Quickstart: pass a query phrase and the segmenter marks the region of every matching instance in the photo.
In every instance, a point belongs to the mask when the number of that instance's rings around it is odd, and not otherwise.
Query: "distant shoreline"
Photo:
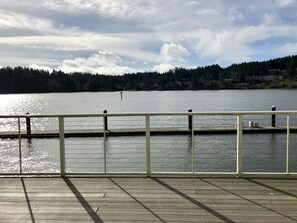
[[[252,88],[228,89],[203,89],[193,90],[189,89],[179,90],[126,90],[108,91],[81,91],[65,92],[61,91],[53,92],[10,92],[4,93],[6,92],[0,92],[0,95],[13,94],[48,94],[71,93],[69,94],[76,93],[104,93],[121,92],[151,92],[174,91],[211,91],[226,90],[235,91],[240,90],[244,91],[253,90],[297,90],[296,86],[295,88]]]
[[[216,64],[208,66],[187,69],[177,67],[164,73],[152,72],[134,73],[115,76],[101,74],[81,73],[72,73],[70,74],[54,70],[51,73],[47,71],[23,67],[4,67],[0,68],[0,93],[39,93],[68,92],[103,92],[126,91],[150,91],[155,90],[159,91],[178,90],[208,90],[249,89],[286,89],[297,88],[297,55],[269,60],[262,62],[254,62],[234,64],[226,68],[223,68]]]

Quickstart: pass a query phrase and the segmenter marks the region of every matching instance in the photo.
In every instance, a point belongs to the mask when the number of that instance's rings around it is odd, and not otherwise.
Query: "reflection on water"
[[[66,163],[65,161],[66,172],[74,173],[85,172],[90,172],[88,173],[97,172],[104,172],[104,165],[103,138],[65,138],[65,155]]]
[[[2,139],[0,141],[0,160],[1,158],[0,165],[0,172],[5,173],[13,173],[18,172],[20,171],[19,166],[19,149],[18,140]]]
[[[59,160],[60,153],[59,150],[59,144],[58,140],[54,139],[22,139],[22,162],[23,164],[22,169],[24,173],[29,172],[29,173],[38,172],[54,173],[59,171],[59,165],[60,167]]]
[[[195,171],[200,172],[236,172],[236,135],[202,135],[200,136],[195,136],[195,150],[196,166]]]
[[[151,136],[151,168],[152,172],[192,172],[193,154],[194,158],[195,172],[236,172],[236,135],[230,135],[195,135],[194,140],[194,154],[192,150],[192,139],[190,135],[168,136]],[[104,173],[104,146],[106,146],[106,170],[108,173],[117,172],[146,172],[146,137],[134,137],[108,137],[105,144],[103,138],[65,138],[66,173]],[[286,167],[286,134],[244,134],[243,141],[243,172],[284,172]],[[22,151],[22,171],[25,173],[43,172],[44,173],[54,173],[59,172],[60,168],[59,151],[59,143],[58,139],[21,139]],[[0,139],[0,172],[5,173],[11,172],[16,173],[20,171],[19,166],[19,153],[18,140]],[[297,172],[297,134],[291,134],[290,147],[290,172]]]
[[[191,137],[186,135],[184,136],[153,136],[151,139],[151,168],[153,172],[192,172],[192,151],[191,144],[192,146]]]
[[[295,110],[297,102],[296,90],[288,90],[246,90],[196,91],[158,91],[124,92],[125,97],[121,99],[119,92],[89,93],[22,94],[6,95],[0,95],[0,115],[23,115],[28,112],[32,114],[98,114],[107,109],[108,113],[155,112],[186,112],[190,107],[194,112],[209,111],[270,111],[272,105],[276,105],[277,110]],[[151,136],[151,170],[157,172],[192,172],[192,162],[194,162],[194,171],[201,172],[236,172],[236,135],[194,135],[194,151],[192,151],[192,138],[188,135],[183,136]],[[104,142],[103,138],[65,139],[66,172],[105,172],[104,146],[106,149],[106,172],[146,172],[146,137],[110,137]],[[248,171],[281,172],[285,171],[286,157],[286,134],[244,134],[243,141],[243,170]],[[60,172],[60,162],[59,143],[58,139],[21,139],[22,172]],[[0,139],[0,172],[20,172],[19,162],[20,158],[18,140]],[[194,117],[195,128],[216,127],[234,127],[236,123],[236,116],[228,117],[201,117]],[[90,118],[82,120],[78,118],[65,118],[65,130],[92,129],[103,129],[102,118]],[[109,119],[109,128],[145,128],[145,117],[114,117]],[[176,127],[183,128],[187,127],[187,117],[168,116],[168,117],[151,117],[151,127]],[[34,118],[31,120],[32,126],[32,131],[49,131],[58,129],[58,118]],[[290,170],[297,172],[297,153],[296,149],[297,139],[296,134],[291,134],[290,145]],[[12,119],[0,118],[0,133],[11,131],[18,132],[18,119]],[[271,117],[267,116],[244,116],[244,126],[247,126],[249,121],[257,122],[261,127],[270,125]],[[286,115],[277,115],[277,126],[286,125]],[[297,126],[297,115],[293,115],[290,120],[292,126]],[[26,132],[25,118],[21,118],[21,131]]]
[[[245,134],[243,140],[243,171],[250,172],[272,172],[270,171],[279,172],[285,172],[286,168],[286,148],[287,134],[255,134],[251,135]],[[291,145],[292,149],[296,148],[296,142]],[[296,154],[292,153],[291,156],[296,156]]]
[[[34,114],[71,114],[102,113],[106,108],[109,113],[146,112],[186,112],[189,108],[193,109],[193,112],[198,111],[266,111],[271,110],[271,106],[275,105],[278,110],[295,110],[297,105],[296,89],[267,89],[263,90],[232,90],[200,91],[140,91],[134,92],[132,91],[124,92],[125,97],[121,100],[119,92],[111,92],[59,93],[37,94],[0,94],[0,114],[11,115],[23,115],[27,112]]]
[[[59,158],[58,139],[21,139],[21,156],[19,150],[19,144],[18,140],[6,139],[0,139],[0,172],[5,173],[16,173],[20,172],[20,157],[22,160],[22,173],[32,173],[36,172],[45,173],[54,173],[59,171]]]

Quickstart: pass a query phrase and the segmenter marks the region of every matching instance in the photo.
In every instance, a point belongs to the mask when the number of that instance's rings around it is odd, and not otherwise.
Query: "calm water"
[[[271,110],[271,106],[274,105],[280,110],[293,110],[297,109],[297,90],[220,90],[216,91],[151,91],[129,92],[123,92],[123,98],[121,101],[120,92],[88,93],[62,93],[40,94],[22,94],[0,95],[0,114],[24,114],[29,111],[32,114],[62,114],[93,113],[102,113],[103,110],[107,109],[109,113],[130,112],[186,112],[190,107],[194,111],[261,111]]]
[[[272,105],[276,105],[278,110],[297,110],[297,90],[221,90],[219,91],[163,91],[123,92],[123,100],[118,92],[96,93],[65,93],[0,95],[0,114],[5,115],[24,114],[28,111],[32,114],[86,114],[101,113],[106,109],[111,113],[142,112],[185,112],[190,108],[194,111],[270,111]],[[285,172],[286,144],[286,134],[262,134],[260,135],[244,135],[243,148],[243,170],[248,171]],[[236,171],[236,135],[204,135],[194,137],[195,150],[194,154],[195,170],[207,172],[220,171]],[[171,172],[184,172],[191,171],[192,155],[192,139],[188,136],[169,136],[165,137],[153,136],[151,140],[151,151],[152,171]],[[105,143],[107,150],[107,172],[144,172],[146,167],[145,160],[145,137],[109,137]],[[65,142],[66,148],[66,168],[68,172],[104,172],[103,151],[103,138],[67,138]],[[21,143],[22,147],[22,172],[59,172],[59,141],[55,139],[35,139],[29,140],[23,139]],[[19,159],[18,140],[1,139],[0,144],[0,172],[19,172]],[[207,126],[233,126],[236,122],[236,117],[226,118],[219,117],[203,118],[197,117],[194,121],[196,127]],[[65,121],[65,129],[96,128],[102,128],[102,120],[97,118],[86,121],[70,119]],[[165,121],[158,118],[151,123],[153,127],[184,127],[188,121],[182,117],[167,117]],[[112,117],[109,122],[110,128],[135,127],[144,127],[144,121],[135,118],[120,120]],[[57,129],[57,119],[32,119],[32,129],[40,130]],[[290,165],[290,171],[297,171],[296,155],[297,137],[293,133],[291,138]],[[17,131],[17,125],[16,120],[0,119],[0,131]],[[270,117],[246,117],[244,125],[250,120],[255,120],[265,127],[270,121]],[[277,124],[285,125],[285,117],[278,117]],[[292,122],[296,123],[296,117],[292,117]]]

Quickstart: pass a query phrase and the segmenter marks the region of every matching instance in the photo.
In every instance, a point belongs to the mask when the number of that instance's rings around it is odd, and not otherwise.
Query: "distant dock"
[[[70,130],[64,132],[64,137],[94,137],[113,136],[146,136],[146,129],[142,128],[138,128],[132,129],[127,128],[125,129],[117,129],[105,131],[103,130]],[[23,131],[20,135],[18,132],[0,132],[0,138],[19,138],[21,135],[21,138],[59,138],[59,132],[54,130],[52,131],[33,131],[29,134]],[[192,130],[185,128],[150,128],[150,135],[183,135],[192,134]],[[205,134],[236,134],[238,129],[234,128],[224,128],[198,128],[193,130],[194,135]],[[282,127],[273,127],[243,128],[243,133],[249,134],[250,133],[286,133],[288,128],[284,126]],[[290,127],[290,132],[297,132],[297,127]]]
[[[15,116],[9,115],[0,117],[2,123],[0,135],[4,144],[4,152],[14,147],[16,164],[11,164],[10,158],[5,161],[12,167],[1,174],[12,176],[59,175],[63,177],[68,176],[117,176],[126,175],[133,176],[140,175],[150,177],[156,174],[167,175],[192,176],[204,176],[263,177],[297,177],[295,162],[297,155],[294,149],[296,145],[295,139],[297,130],[297,111],[268,111],[226,112],[194,112],[190,111],[183,113],[138,113],[110,114],[106,112],[99,114],[34,115],[30,114]],[[33,148],[24,139],[39,139],[52,138],[57,141],[54,145],[57,169],[44,172],[39,169],[35,171],[31,163],[31,153],[24,153],[24,149]],[[35,153],[39,160],[43,160],[43,153]],[[90,137],[99,137],[99,144],[94,142]],[[282,137],[269,137],[276,133],[280,133]],[[72,142],[65,138],[74,138],[78,139]],[[268,133],[268,137],[257,137]],[[182,141],[178,135],[186,137]],[[254,165],[258,169],[255,169],[248,165]],[[154,136],[160,136],[155,140]],[[9,139],[15,139],[11,143]],[[201,135],[207,137],[196,137]]]
[[[277,111],[273,105],[272,111],[234,112],[206,112],[194,113],[191,108],[185,113],[141,113],[109,114],[105,109],[102,114],[85,114],[63,115],[32,115],[28,113],[26,115],[14,116],[9,115],[5,116],[0,116],[1,119],[15,119],[19,126],[12,131],[0,131],[0,138],[49,138],[74,137],[94,137],[117,136],[138,136],[161,135],[182,135],[189,134],[193,135],[206,134],[220,134],[279,133],[297,132],[297,127],[296,123],[293,119],[297,117],[297,111]],[[32,122],[38,122],[38,119],[55,119],[55,127],[52,128],[44,127],[44,130],[36,129],[32,126]],[[196,118],[209,118],[204,120],[204,125],[197,121]],[[25,127],[23,122],[20,120],[25,120]],[[248,116],[248,120],[243,118]],[[280,122],[276,120],[282,118]],[[261,120],[256,118],[262,117]],[[87,119],[93,118],[91,121]],[[70,123],[70,127],[66,125]],[[173,118],[179,118],[178,120]]]

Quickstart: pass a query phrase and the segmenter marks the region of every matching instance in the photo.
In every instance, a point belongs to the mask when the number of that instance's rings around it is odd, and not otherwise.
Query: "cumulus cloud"
[[[166,69],[174,65],[191,67],[202,61],[209,64],[220,60],[223,66],[231,63],[252,60],[255,55],[257,59],[272,55],[270,57],[284,56],[281,52],[285,50],[289,52],[290,43],[284,46],[285,42],[297,42],[296,11],[296,0],[273,0],[271,5],[259,0],[239,1],[210,0],[206,1],[194,0],[174,0],[168,1],[148,0],[87,0],[1,0],[0,5],[0,48],[2,56],[0,60],[0,65],[14,65],[35,64],[49,66],[53,65],[46,63],[39,63],[36,55],[42,55],[42,59],[54,59],[66,70],[86,70],[96,73],[105,73],[103,68],[109,68],[108,73],[120,73],[124,70],[130,70],[141,65],[146,69]],[[104,62],[99,64],[101,54],[87,58],[81,55],[97,51],[99,49],[106,52],[112,52],[120,58],[112,57],[117,62],[109,64]],[[135,64],[116,60],[123,58],[128,61],[134,60]],[[75,55],[76,59],[67,60],[69,54]],[[107,61],[113,61],[110,57]],[[142,62],[147,61],[148,65]]]
[[[273,24],[279,23],[280,19],[276,14],[271,14],[265,13],[263,16],[263,25],[266,24],[264,25],[268,26],[275,25]]]
[[[188,56],[190,53],[187,49],[180,44],[176,44],[172,42],[168,43],[164,43],[162,47],[161,48],[160,53],[166,62],[177,61],[184,61],[184,57]]]
[[[29,66],[31,68],[37,70],[42,70],[47,71],[51,73],[53,70],[52,68],[46,66],[42,66],[35,64],[33,64]]]
[[[78,59],[77,58],[78,62],[83,63],[88,66],[92,67],[96,67],[100,66],[105,67],[112,67],[122,62],[121,58],[117,55],[113,53],[104,51],[99,51],[98,54],[94,54],[94,55],[86,59],[80,58],[82,59]]]
[[[292,5],[296,3],[296,0],[277,0],[275,1],[277,5],[277,6],[282,7],[287,7]]]
[[[227,18],[231,21],[245,20],[244,19],[244,15],[240,12],[239,12],[234,6],[230,8],[227,13]]]
[[[221,15],[219,11],[213,8],[207,8],[203,9],[200,9],[196,11],[196,15],[204,17],[208,17],[219,16]]]
[[[10,11],[6,11],[0,10],[0,26],[2,34],[5,30],[9,30],[8,34],[11,35],[12,31],[20,30],[24,30],[22,35],[28,36],[31,30],[31,35],[41,35],[72,36],[89,35],[93,33],[80,30],[80,29],[76,27],[67,27],[62,24],[55,24],[55,22],[49,19],[18,13]]]
[[[157,4],[161,2],[153,0],[152,1],[140,0],[136,1],[130,0],[112,0],[114,1],[106,0],[87,0],[89,1],[81,0],[53,0],[49,1],[45,1],[44,6],[55,10],[72,12],[73,13],[95,12],[102,15],[109,17],[114,16],[122,18],[135,18],[142,14],[144,18],[148,15],[156,14],[158,12],[155,10],[156,6],[162,7],[162,4]]]
[[[288,24],[285,25],[279,22],[278,16],[266,13],[260,19],[261,23],[255,25],[245,26],[241,27],[241,26],[220,30],[205,29],[201,28],[196,31],[181,34],[182,39],[187,40],[187,45],[196,50],[196,53],[199,58],[211,58],[215,61],[221,61],[221,64],[226,65],[231,63],[248,61],[252,60],[253,56],[257,54],[261,54],[260,50],[261,46],[265,47],[263,43],[270,44],[270,40],[273,39],[274,41],[271,43],[276,45],[270,47],[272,55],[279,52],[282,47],[282,42],[279,43],[274,40],[281,39],[290,36],[293,38],[297,38],[297,26]],[[267,47],[264,51],[268,56]],[[254,44],[258,44],[258,47],[254,47]],[[283,53],[278,55],[283,56]]]
[[[10,11],[6,11],[0,10],[0,25],[1,29],[7,29],[11,28],[18,29],[32,29],[45,30],[52,29],[52,25],[51,22],[45,19],[35,18],[31,16],[23,15],[25,14],[15,13]]]
[[[284,54],[285,55],[292,55],[297,54],[297,42],[295,43],[286,43],[284,46],[283,44],[282,51]]]
[[[196,1],[189,1],[187,4],[191,6],[195,5],[199,5],[200,4]]]
[[[247,37],[241,35],[245,34],[238,34],[242,31],[236,30],[224,30],[220,32],[213,31],[208,29],[200,29],[194,32],[185,34],[188,39],[193,43],[193,48],[195,48],[197,55],[201,58],[211,58],[222,59],[222,61],[234,61],[236,62],[244,60],[249,60],[249,56],[250,52],[245,42]]]
[[[160,73],[164,73],[170,70],[176,69],[175,68],[175,66],[171,64],[162,63],[153,67],[153,71],[159,72]]]
[[[87,33],[85,34],[69,36],[57,36],[53,35],[39,36],[24,36],[4,37],[0,37],[0,44],[10,45],[14,47],[24,47],[29,49],[33,49],[57,51],[94,51],[98,49],[101,49],[105,51],[111,51],[121,56],[128,57],[132,59],[139,60],[154,62],[159,61],[160,57],[158,53],[148,51],[136,46],[143,44],[148,44],[145,42],[150,40],[146,39],[148,35],[138,33],[134,35],[136,36],[123,34],[116,35],[90,34]]]
[[[130,73],[143,71],[143,70],[132,68],[127,66],[123,66],[121,58],[117,55],[111,52],[101,51],[99,51],[99,52],[87,58],[80,57],[72,60],[64,60],[60,66],[57,68],[60,70],[67,73],[76,72],[83,72],[96,74],[96,73],[100,74],[113,75],[121,75],[126,73]]]

